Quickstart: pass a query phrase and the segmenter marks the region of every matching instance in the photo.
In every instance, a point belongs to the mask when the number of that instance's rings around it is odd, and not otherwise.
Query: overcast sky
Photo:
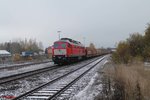
[[[83,42],[83,38],[85,37],[85,42],[87,46],[91,41],[98,47],[115,47],[116,43],[117,43],[121,40],[125,40],[130,34],[136,32],[140,32],[142,35],[147,25],[150,21],[150,0],[0,0],[0,42],[4,42],[21,38],[21,39],[28,38],[32,38],[37,40],[43,42],[45,48],[52,45],[54,41],[58,40],[58,35],[57,31],[61,31],[61,37],[69,37],[76,40]]]

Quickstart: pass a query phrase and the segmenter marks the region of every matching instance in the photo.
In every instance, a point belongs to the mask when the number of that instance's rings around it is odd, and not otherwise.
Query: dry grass
[[[136,63],[128,65],[115,65],[115,67],[107,68],[106,66],[105,71],[106,72],[108,76],[112,78],[114,82],[113,88],[115,88],[113,89],[118,91],[116,92],[120,92],[123,93],[119,96],[123,96],[121,100],[123,99],[124,100],[149,100],[150,98],[150,70],[145,70],[144,66],[143,64],[138,62],[139,63]]]

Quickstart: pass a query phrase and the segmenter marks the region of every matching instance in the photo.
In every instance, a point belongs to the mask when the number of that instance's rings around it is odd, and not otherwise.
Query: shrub
[[[129,48],[129,44],[126,42],[120,42],[118,45],[116,52],[114,53],[112,57],[114,62],[119,63],[123,63],[127,64],[130,60],[131,58]]]

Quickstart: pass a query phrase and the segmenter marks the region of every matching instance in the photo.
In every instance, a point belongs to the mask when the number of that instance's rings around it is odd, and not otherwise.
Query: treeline
[[[0,43],[0,50],[6,50],[11,53],[14,54],[19,53],[19,54],[24,51],[30,51],[38,53],[41,51],[43,51],[43,46],[42,42],[38,42],[34,39],[28,39],[30,40],[25,39],[23,40],[18,40],[2,43]]]
[[[126,64],[132,62],[134,60],[142,60],[140,61],[146,60],[150,60],[150,24],[148,24],[148,26],[145,31],[144,35],[138,34],[140,33],[135,33],[131,34],[129,38],[124,41],[119,42],[118,46],[117,46],[115,54],[114,52],[112,56],[114,62],[117,63],[124,63]]]

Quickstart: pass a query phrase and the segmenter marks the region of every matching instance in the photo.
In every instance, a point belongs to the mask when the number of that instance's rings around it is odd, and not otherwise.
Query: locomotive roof
[[[66,38],[62,38],[58,41],[65,42],[70,42],[68,43],[72,44],[80,46],[84,46],[81,44],[81,42],[73,40],[74,39]],[[57,40],[56,42],[58,42]]]

